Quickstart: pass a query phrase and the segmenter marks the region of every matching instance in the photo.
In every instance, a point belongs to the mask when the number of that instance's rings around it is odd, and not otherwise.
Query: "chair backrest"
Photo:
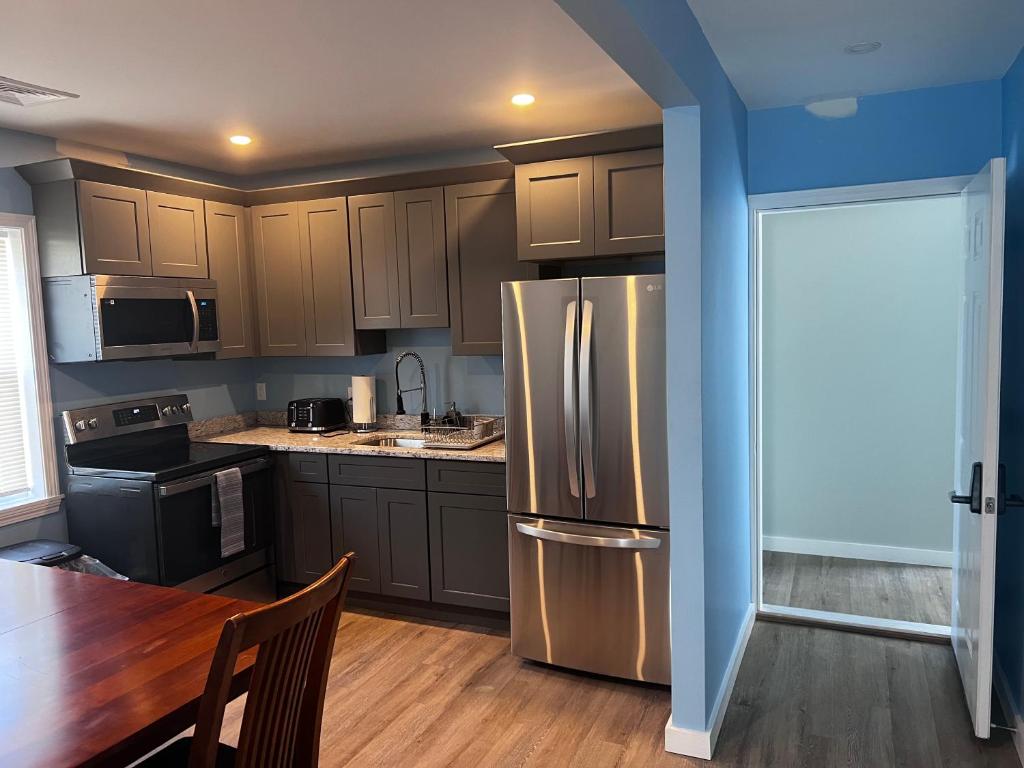
[[[269,605],[227,619],[216,649],[200,706],[189,759],[189,768],[212,768],[215,764],[219,737],[238,654],[259,645],[244,712],[235,767],[264,766],[313,767],[317,765],[325,691],[334,643],[349,583],[354,553],[348,553],[324,576],[296,594]]]

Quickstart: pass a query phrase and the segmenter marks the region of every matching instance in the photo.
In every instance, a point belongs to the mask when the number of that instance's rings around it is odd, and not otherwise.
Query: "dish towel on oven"
[[[244,550],[244,513],[242,491],[242,476],[239,468],[234,467],[215,473],[213,479],[214,491],[211,495],[212,499],[212,526],[220,527],[221,549],[221,557],[225,558]]]

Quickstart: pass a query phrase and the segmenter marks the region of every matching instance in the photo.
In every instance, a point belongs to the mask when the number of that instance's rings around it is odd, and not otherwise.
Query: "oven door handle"
[[[210,473],[200,476],[166,484],[157,485],[157,493],[159,497],[165,498],[212,485],[215,473]],[[269,468],[272,460],[267,456],[237,465],[243,476]]]
[[[198,348],[200,332],[200,319],[197,301],[193,290],[186,290],[187,297],[189,301],[193,320],[193,335],[191,343],[193,350]]]

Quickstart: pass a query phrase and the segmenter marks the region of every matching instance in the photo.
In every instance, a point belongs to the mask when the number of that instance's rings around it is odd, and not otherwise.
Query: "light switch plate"
[[[264,401],[267,399],[266,388],[266,384],[262,382],[258,382],[256,385],[256,399],[259,401]]]

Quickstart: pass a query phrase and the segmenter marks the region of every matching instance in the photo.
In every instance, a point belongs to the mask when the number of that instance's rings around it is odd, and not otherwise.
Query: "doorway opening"
[[[753,454],[756,584],[760,612],[797,618],[926,636],[950,637],[954,525],[948,495],[954,479],[958,327],[963,278],[962,178],[926,181],[751,197],[752,235],[752,304]]]

